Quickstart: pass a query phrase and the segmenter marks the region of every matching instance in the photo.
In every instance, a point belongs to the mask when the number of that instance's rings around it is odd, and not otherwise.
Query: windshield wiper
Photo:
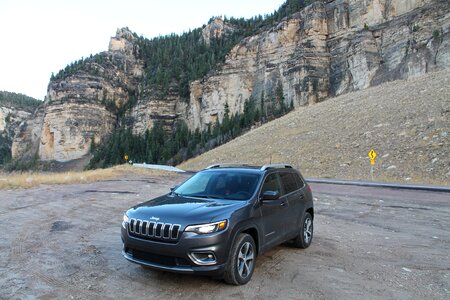
[[[203,198],[207,199],[205,198],[217,199],[221,199],[221,197],[219,197],[211,195],[187,195],[191,197]]]

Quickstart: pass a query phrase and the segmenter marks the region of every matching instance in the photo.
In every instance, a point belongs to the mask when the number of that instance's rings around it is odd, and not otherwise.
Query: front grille
[[[130,235],[141,238],[153,240],[160,240],[169,242],[173,242],[177,241],[179,236],[181,225],[176,224],[153,222],[145,220],[135,219],[130,219],[129,223],[128,228]]]

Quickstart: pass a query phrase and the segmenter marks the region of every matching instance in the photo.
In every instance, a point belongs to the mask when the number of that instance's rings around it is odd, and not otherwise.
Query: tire
[[[310,213],[306,212],[305,211],[301,224],[300,231],[296,238],[295,237],[293,241],[295,247],[304,249],[309,247],[312,241],[313,237],[313,219]]]
[[[256,257],[256,248],[255,243],[253,239],[249,234],[241,233],[237,237],[231,248],[230,253],[224,275],[224,279],[228,284],[237,285],[241,285],[245,284],[249,282],[252,276],[255,267]]]

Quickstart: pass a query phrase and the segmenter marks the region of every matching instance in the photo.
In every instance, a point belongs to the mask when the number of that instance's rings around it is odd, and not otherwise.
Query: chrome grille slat
[[[146,232],[147,235],[149,235],[149,230],[150,222],[147,221]]]
[[[177,240],[179,236],[181,225],[177,224],[166,223],[149,221],[150,220],[143,220],[131,218],[129,222],[128,228],[129,232],[135,235],[145,238],[147,237],[164,240]]]
[[[138,220],[139,224],[139,234],[142,234],[142,229],[143,221],[142,220]]]

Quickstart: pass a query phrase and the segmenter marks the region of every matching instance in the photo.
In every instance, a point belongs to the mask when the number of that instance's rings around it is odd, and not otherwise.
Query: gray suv
[[[121,234],[123,243],[123,255],[127,260],[155,269],[180,273],[199,274],[222,278],[228,283],[238,285],[245,284],[251,279],[255,266],[256,257],[271,248],[286,241],[291,241],[296,247],[307,248],[311,243],[313,236],[313,225],[314,213],[311,189],[297,170],[286,164],[274,164],[258,167],[243,165],[215,164],[197,173],[167,194],[135,206],[127,210],[123,218]]]

